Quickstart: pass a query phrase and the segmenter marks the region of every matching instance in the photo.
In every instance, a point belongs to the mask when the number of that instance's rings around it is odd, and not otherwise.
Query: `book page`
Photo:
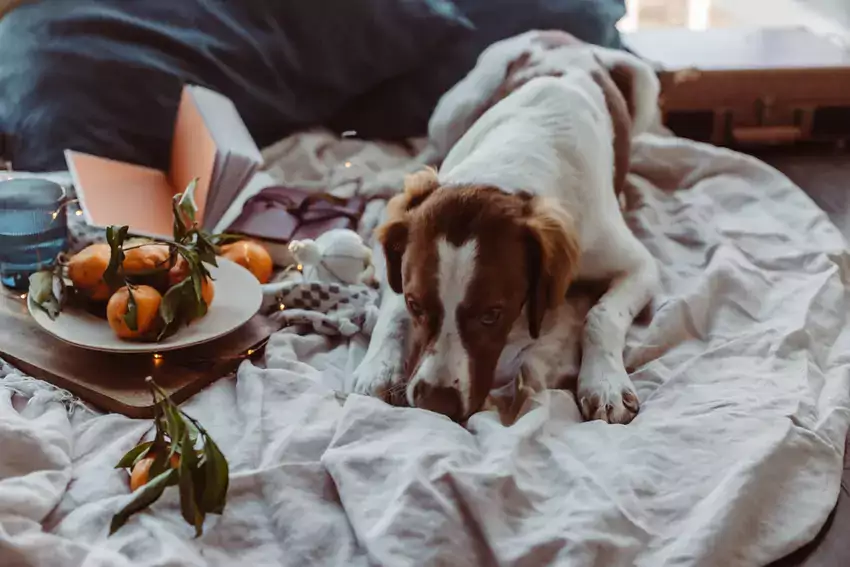
[[[68,150],[64,154],[84,213],[89,224],[102,227],[129,225],[133,234],[171,239],[173,235],[171,202],[174,193],[165,174],[159,170]]]
[[[193,85],[186,88],[191,92],[196,105],[219,151],[212,180],[212,186],[204,219],[210,226],[215,224],[262,162],[262,155],[232,101],[224,95],[202,87]]]
[[[190,88],[186,87],[183,90],[176,120],[171,150],[171,160],[168,178],[174,194],[182,193],[194,177],[199,178],[195,193],[198,219],[203,220],[207,202],[212,194],[213,175],[218,152],[214,139],[200,112]]]
[[[186,88],[191,92],[196,105],[202,116],[214,141],[222,154],[233,153],[240,155],[258,164],[262,164],[262,155],[232,101],[224,95],[205,88],[193,85]]]

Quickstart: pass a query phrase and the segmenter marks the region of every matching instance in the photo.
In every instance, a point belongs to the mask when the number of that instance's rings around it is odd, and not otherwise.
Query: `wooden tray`
[[[118,354],[90,351],[62,342],[42,330],[29,315],[25,302],[20,296],[0,287],[0,356],[26,373],[67,390],[101,409],[126,415],[133,418],[150,418],[153,414],[151,395],[145,383],[146,377],[151,376],[177,403],[181,403],[217,379],[231,373],[246,357],[259,355],[271,333],[276,330],[266,318],[258,315],[232,334],[212,342],[160,355],[144,354]]]

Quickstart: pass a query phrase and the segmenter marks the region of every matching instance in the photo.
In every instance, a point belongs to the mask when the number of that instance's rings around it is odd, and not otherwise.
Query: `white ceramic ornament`
[[[316,238],[292,241],[289,245],[289,251],[302,268],[303,281],[338,283],[352,285],[374,285],[374,270],[371,251],[356,232],[348,229],[332,229]]]

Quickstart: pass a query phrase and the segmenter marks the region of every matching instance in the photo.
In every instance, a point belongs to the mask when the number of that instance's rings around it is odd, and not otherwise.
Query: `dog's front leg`
[[[406,346],[409,326],[409,317],[403,297],[395,293],[388,286],[384,286],[379,314],[366,354],[351,376],[351,382],[346,390],[350,392],[378,397],[394,405],[405,405],[405,395],[406,377],[404,370],[407,350]]]
[[[577,396],[582,413],[587,420],[600,419],[609,423],[629,423],[638,413],[640,405],[637,394],[624,366],[623,357],[626,333],[638,313],[648,304],[658,285],[658,272],[654,259],[636,241],[630,268],[614,278],[609,289],[589,312],[586,319],[583,339],[582,360],[579,375]]]

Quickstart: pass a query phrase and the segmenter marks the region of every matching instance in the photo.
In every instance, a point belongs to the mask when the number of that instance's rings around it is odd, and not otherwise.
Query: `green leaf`
[[[173,224],[173,237],[176,242],[182,242],[187,234],[188,230],[182,220],[177,204],[178,196],[175,196],[172,206]]]
[[[28,295],[35,305],[46,313],[51,320],[55,320],[60,313],[64,296],[64,281],[57,285],[56,277],[51,269],[34,273],[29,278],[29,286]],[[55,289],[60,292],[61,298],[56,296]]]
[[[133,292],[132,287],[128,285],[128,302],[127,311],[124,316],[124,320],[128,328],[132,331],[138,331],[138,311],[136,301]]]
[[[207,307],[202,298],[202,280],[209,275],[195,251],[180,248],[180,254],[188,266],[188,275],[183,281],[169,289],[163,298],[160,308],[160,317],[164,324],[162,331],[159,338],[161,339],[177,330],[180,325],[204,316],[207,311]]]
[[[42,303],[52,297],[52,285],[53,275],[52,271],[43,270],[33,273],[29,278],[29,288],[28,293],[30,298],[37,303]]]
[[[195,491],[195,501],[198,506],[200,511],[205,515],[210,511],[203,509],[203,501],[206,487],[207,461],[202,452],[196,451],[197,464],[192,473],[193,482]]]
[[[216,258],[217,254],[216,248],[207,235],[206,235],[198,231],[197,238],[196,248],[201,262],[215,266],[218,266]]]
[[[154,403],[154,422],[156,429],[156,433],[154,441],[154,447],[157,449],[162,449],[165,445],[163,421],[164,418],[163,413],[161,400],[158,399],[157,392],[153,385],[149,383]],[[152,378],[150,379],[152,383]]]
[[[117,464],[114,468],[132,468],[136,463],[147,455],[154,443],[152,440],[138,445],[126,453]]]
[[[179,469],[179,481],[181,512],[184,519],[191,525],[195,527],[196,537],[202,535],[203,528],[204,514],[198,507],[196,500],[196,493],[193,476],[198,465],[197,457],[188,428],[185,428],[181,443],[181,461]]]
[[[175,195],[172,202],[173,228],[174,238],[176,242],[184,242],[193,230],[195,226],[196,208],[194,194],[197,184],[199,178],[194,178],[182,193]]]
[[[208,513],[223,514],[229,482],[229,468],[228,463],[216,444],[209,436],[205,434],[203,451],[206,462],[204,467],[206,473],[205,488],[201,502],[201,510]]]
[[[170,458],[169,452],[166,450],[158,450],[152,453],[154,459],[149,472],[149,476],[152,478],[165,472],[171,469]]]
[[[191,278],[187,278],[169,289],[163,297],[160,305],[159,314],[163,324],[158,340],[161,340],[177,331],[182,324],[187,322],[186,311],[186,306],[187,300],[191,302],[194,295]]]
[[[170,324],[177,319],[180,313],[181,301],[187,287],[191,286],[191,281],[186,279],[170,288],[163,297],[160,306],[160,315],[166,325]]]
[[[186,423],[187,429],[189,433],[191,442],[193,447],[197,446],[198,435],[198,431],[194,424],[190,422]]]
[[[193,223],[194,223],[196,215],[195,195],[194,195],[199,179],[197,177],[192,179],[180,196],[179,204],[178,205],[181,213]]]
[[[164,411],[167,424],[167,432],[168,436],[171,440],[171,449],[170,453],[174,454],[179,446],[185,433],[186,425],[178,410],[170,401],[166,401]]]
[[[121,270],[124,260],[124,244],[130,227],[126,226],[119,227],[111,226],[106,229],[106,238],[111,250],[110,261],[103,275],[103,279],[110,287],[115,288],[119,287],[124,284],[124,279]]]
[[[195,296],[196,300],[200,301],[202,297],[201,288],[202,281],[205,270],[199,257],[198,253],[192,250],[185,249],[181,249],[180,252],[186,262],[188,270],[188,274],[185,281],[190,280],[192,290]],[[193,305],[187,302],[187,314],[192,314],[195,310]]]
[[[121,528],[132,515],[147,508],[161,496],[167,486],[171,485],[176,480],[178,473],[176,469],[169,469],[150,480],[144,487],[136,492],[134,498],[123,508],[113,516],[110,526],[109,536]]]
[[[193,270],[191,277],[196,301],[202,301],[202,291],[203,279],[199,272]]]

